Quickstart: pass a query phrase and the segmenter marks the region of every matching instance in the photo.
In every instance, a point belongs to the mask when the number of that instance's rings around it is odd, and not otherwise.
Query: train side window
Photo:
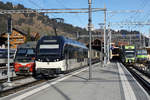
[[[77,57],[77,51],[75,47],[72,47],[70,50],[70,56],[72,59]]]
[[[73,48],[72,47],[68,45],[68,46],[65,50],[65,51],[68,55],[70,60],[72,58],[73,52]]]
[[[69,56],[69,49],[68,51],[69,47],[68,45],[65,45],[63,53],[64,58],[67,58],[68,60]]]

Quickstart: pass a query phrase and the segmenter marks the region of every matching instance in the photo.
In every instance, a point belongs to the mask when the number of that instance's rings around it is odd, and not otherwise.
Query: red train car
[[[35,68],[35,45],[34,47],[33,43],[26,43],[28,44],[24,44],[18,47],[15,55],[14,64],[15,73],[18,75],[29,75],[33,74],[33,72]]]

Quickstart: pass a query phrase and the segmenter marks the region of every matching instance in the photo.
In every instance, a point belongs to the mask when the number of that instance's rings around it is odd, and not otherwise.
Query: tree
[[[31,39],[31,35],[30,37],[31,30],[29,26],[27,30],[26,42],[31,41],[32,41]]]

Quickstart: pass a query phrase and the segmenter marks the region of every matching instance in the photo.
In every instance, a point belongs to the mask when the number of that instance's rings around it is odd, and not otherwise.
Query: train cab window
[[[35,56],[35,51],[32,49],[18,49],[16,55],[17,56],[33,56],[31,55]]]
[[[26,52],[26,50],[24,49],[19,49],[17,52],[17,54],[25,54]]]
[[[28,55],[34,55],[35,53],[33,49],[29,49],[27,52]]]

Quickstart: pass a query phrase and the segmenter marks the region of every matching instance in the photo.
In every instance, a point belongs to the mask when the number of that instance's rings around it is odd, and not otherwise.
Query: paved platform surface
[[[114,63],[110,63],[104,67],[100,66],[100,64],[95,64],[92,69],[92,78],[93,79],[89,80],[89,73],[88,68],[86,68],[62,78],[60,78],[54,81],[49,81],[41,85],[36,86],[22,91],[17,93],[0,99],[1,100],[150,100],[150,97],[140,85],[124,67],[122,64],[113,62]]]

